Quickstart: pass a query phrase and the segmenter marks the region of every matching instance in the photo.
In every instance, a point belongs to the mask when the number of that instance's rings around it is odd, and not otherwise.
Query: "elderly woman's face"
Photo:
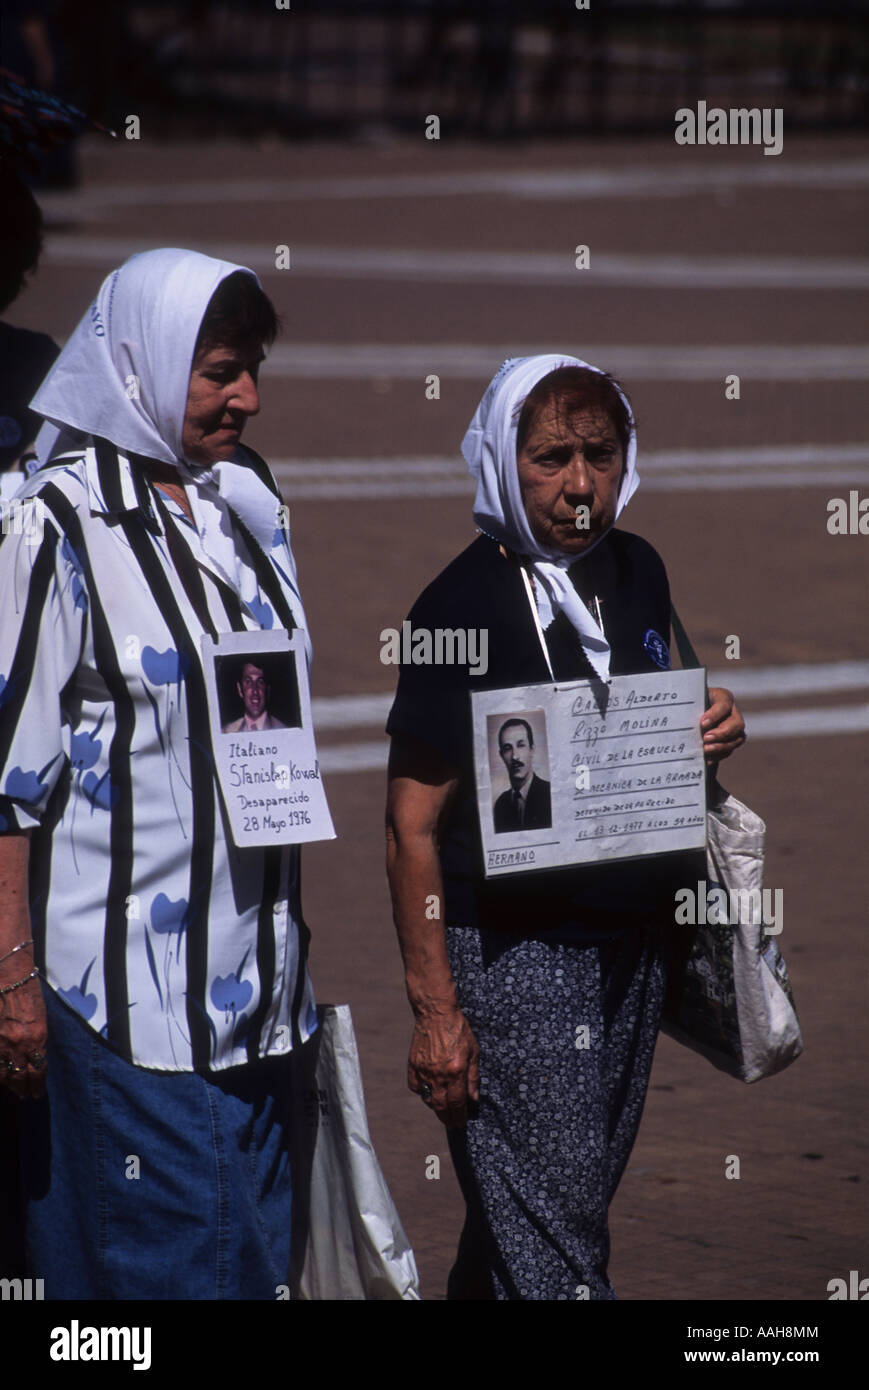
[[[226,345],[198,352],[194,360],[189,383],[182,439],[185,457],[199,464],[210,465],[231,458],[237,447],[247,418],[260,410],[257,386],[258,370],[263,357],[261,349],[242,350]]]
[[[613,524],[625,454],[608,411],[598,408],[579,409],[568,414],[553,400],[539,412],[517,456],[517,470],[523,502],[532,534],[542,545],[579,556]],[[577,513],[577,507],[588,507],[588,526],[577,528],[577,519],[584,520],[585,513]]]

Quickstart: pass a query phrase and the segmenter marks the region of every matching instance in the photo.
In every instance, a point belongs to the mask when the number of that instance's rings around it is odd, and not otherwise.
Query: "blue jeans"
[[[218,1073],[163,1073],[136,1067],[119,1057],[49,988],[44,986],[49,1032],[47,1098],[18,1106],[29,1276],[45,1280],[45,1297],[52,1299],[275,1299],[277,1286],[287,1282],[291,1223],[290,1135],[293,1057],[268,1060]]]

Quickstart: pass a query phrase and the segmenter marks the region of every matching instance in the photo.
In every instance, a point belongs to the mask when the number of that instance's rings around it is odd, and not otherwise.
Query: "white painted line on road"
[[[780,698],[788,695],[829,694],[869,689],[869,661],[845,661],[828,663],[808,663],[759,667],[743,667],[738,661],[721,668],[708,668],[709,686],[722,686],[734,690],[738,701],[748,698]],[[394,697],[394,692],[344,697],[317,697],[312,702],[313,719],[317,730],[384,726]],[[759,715],[751,714],[752,726]]]
[[[756,382],[866,381],[869,377],[869,344],[837,345],[776,345],[738,344],[666,346],[662,344],[630,345],[574,344],[571,349],[519,341],[491,346],[433,343],[396,344],[280,343],[272,348],[261,369],[261,376],[294,380],[354,380],[368,385],[372,380],[410,380],[419,382],[431,372],[445,380],[471,380],[485,383],[508,356],[516,357],[563,351],[594,363],[627,382],[648,381],[720,381],[731,372]]]
[[[729,663],[727,667],[708,669],[708,683],[713,686],[723,686],[734,690],[738,698],[758,698],[788,695],[820,694],[869,689],[869,661],[845,661],[828,663],[812,663],[759,667],[743,667],[740,662]]]
[[[362,501],[395,501],[407,499],[456,499],[473,497],[474,488],[469,476],[459,476],[454,479],[433,477],[429,478],[371,481],[339,481],[293,482],[286,485],[285,500],[289,503],[343,499]],[[850,488],[866,485],[869,480],[865,469],[835,470],[826,469],[821,479],[815,471],[770,472],[763,480],[748,480],[745,476],[732,472],[691,477],[682,475],[670,477],[644,475],[643,486],[646,492],[739,491],[750,484],[754,490],[775,489]]]
[[[378,482],[328,480],[324,479],[316,482],[295,482],[286,486],[285,501],[291,504],[302,501],[326,501],[334,499],[353,499],[363,501],[397,500],[407,498],[459,498],[473,495],[473,487],[470,479],[466,477],[453,479],[424,478],[416,480],[385,480]],[[283,485],[280,472],[272,468],[278,481]]]
[[[826,467],[821,475],[816,467],[803,470],[770,470],[762,477],[750,478],[744,473],[727,472],[695,475],[657,476],[645,477],[643,484],[647,491],[682,492],[700,490],[723,491],[740,491],[748,487],[753,489],[774,488],[821,488],[828,493],[830,487],[843,488],[869,483],[866,467],[838,469]]]
[[[817,443],[804,444],[713,448],[646,450],[639,456],[639,468],[670,469],[719,468],[723,466],[746,469],[792,467],[825,467],[833,465],[869,465],[869,444],[855,443],[834,445]],[[469,474],[461,456],[413,456],[390,458],[371,458],[287,459],[273,461],[272,468],[288,479],[309,477],[312,470],[325,471],[337,478],[365,478],[376,475],[402,477],[408,472],[437,475]]]
[[[869,345],[776,345],[738,344],[667,346],[660,344],[604,345],[580,343],[565,351],[585,359],[627,381],[674,381],[721,380],[731,372],[760,381],[869,380]],[[320,380],[385,378],[421,381],[429,372],[454,380],[488,380],[504,358],[562,351],[557,345],[520,342],[490,346],[435,343],[393,344],[281,343],[272,348],[261,372],[265,376]]]
[[[535,201],[588,199],[663,198],[702,196],[744,188],[779,190],[784,188],[859,189],[869,184],[869,160],[859,159],[802,162],[720,163],[708,157],[703,162],[644,164],[602,169],[486,170],[438,173],[355,176],[224,179],[195,182],[185,179],[172,183],[109,183],[81,189],[40,193],[40,204],[49,216],[85,215],[123,207],[137,207],[296,203],[300,198],[310,201],[408,199],[455,197],[504,197]]]
[[[864,705],[837,707],[823,707],[755,713],[745,717],[750,740],[801,736],[820,736],[836,734],[864,732],[869,730],[869,704]]]
[[[385,738],[379,742],[367,742],[337,745],[318,748],[319,765],[322,771],[328,774],[350,772],[367,772],[387,767],[389,744]]]
[[[394,697],[394,693],[343,697],[320,697],[312,699],[312,716],[316,730],[373,726],[383,727]]]
[[[843,257],[709,256],[592,253],[590,269],[576,270],[572,246],[561,252],[498,252],[433,249],[291,246],[291,270],[276,271],[274,249],[259,243],[197,242],[198,251],[239,263],[265,274],[292,275],[296,278],[342,278],[458,284],[511,283],[516,289],[544,284],[568,286],[581,290],[615,286],[700,291],[726,289],[854,290],[869,289],[869,260]],[[57,266],[94,265],[107,271],[134,253],[164,245],[165,237],[101,237],[55,235],[47,237],[42,263]]]
[[[639,457],[639,474],[648,491],[739,490],[745,487],[790,488],[857,486],[869,482],[869,444],[798,444],[739,448],[648,450]],[[336,498],[393,499],[412,497],[464,497],[473,493],[474,484],[461,457],[436,455],[393,458],[297,459],[269,460],[276,478],[286,492],[287,502]]]
[[[749,738],[752,743],[768,739],[823,736],[869,732],[869,704],[854,706],[809,708],[801,710],[786,710],[752,714],[746,718]],[[326,774],[370,771],[387,768],[388,744],[385,736],[382,740],[324,746],[319,751],[320,766]]]
[[[468,468],[461,456],[436,455],[387,458],[365,458],[284,459],[270,460],[270,466],[275,475],[288,481],[310,479],[312,474],[326,473],[329,478],[363,481],[375,477],[399,479],[407,474],[425,476],[463,477],[469,480]]]

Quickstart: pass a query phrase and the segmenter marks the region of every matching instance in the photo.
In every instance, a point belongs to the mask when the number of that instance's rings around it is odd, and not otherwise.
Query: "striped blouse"
[[[237,575],[231,575],[204,552],[196,526],[148,478],[144,461],[96,440],[86,451],[60,457],[25,483],[0,548],[0,831],[31,829],[31,913],[38,963],[50,987],[122,1056],[137,1065],[171,1071],[223,1069],[287,1051],[307,1038],[316,1025],[312,988],[305,963],[307,934],[301,914],[299,846],[237,849],[231,842],[213,768],[200,640],[203,633],[294,627],[301,605],[287,531],[277,525],[280,497],[263,460],[246,450],[248,464],[275,494],[276,530],[268,555],[209,483],[196,483],[221,510],[235,544]]]

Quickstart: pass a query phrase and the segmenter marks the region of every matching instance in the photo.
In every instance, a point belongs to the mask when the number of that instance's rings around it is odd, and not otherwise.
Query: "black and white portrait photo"
[[[541,709],[503,717],[490,716],[488,720],[493,792],[503,786],[505,773],[509,784],[493,798],[493,814],[495,833],[501,833],[545,829],[552,825],[550,781],[545,731],[545,717]]]

